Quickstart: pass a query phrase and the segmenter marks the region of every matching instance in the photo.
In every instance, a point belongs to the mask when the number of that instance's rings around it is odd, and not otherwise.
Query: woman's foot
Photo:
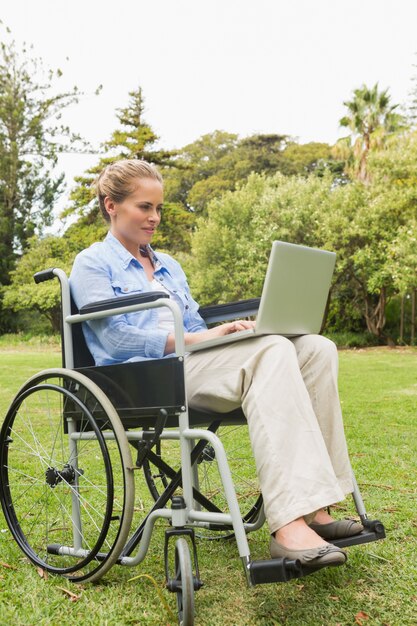
[[[312,529],[308,526],[303,518],[299,518],[281,528],[271,537],[270,546],[270,553],[273,558],[287,558],[293,560],[299,560],[302,565],[307,565],[311,567],[316,567],[332,565],[341,565],[346,561],[347,557],[345,553],[341,549],[326,542]]]
[[[302,565],[307,565],[310,567],[324,567],[328,565],[341,565],[346,562],[347,557],[345,553],[335,546],[326,542],[312,529],[307,525],[302,517],[280,528],[271,539],[269,547],[272,558],[284,558],[300,561]]]
[[[308,526],[303,518],[299,518],[280,528],[274,535],[275,540],[280,544],[292,550],[300,550],[304,549],[317,548],[326,544],[326,542],[312,529]]]
[[[360,533],[364,528],[362,524],[350,519],[346,519],[337,521],[333,520],[326,510],[319,510],[316,515],[313,522],[308,526],[323,539],[333,540],[341,538],[354,536]]]
[[[307,549],[297,550],[290,549],[282,545],[271,536],[270,543],[270,553],[273,558],[284,558],[292,560],[298,560],[301,564],[310,568],[319,568],[327,566],[336,566],[344,564],[347,560],[347,556],[345,552],[336,546],[326,543],[319,547]]]

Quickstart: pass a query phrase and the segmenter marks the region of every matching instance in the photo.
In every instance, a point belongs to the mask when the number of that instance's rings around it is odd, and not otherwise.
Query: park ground
[[[416,507],[417,443],[416,421],[417,403],[417,348],[371,348],[340,351],[340,392],[352,464],[370,516],[381,520],[386,528],[387,538],[380,542],[349,548],[349,558],[346,566],[321,571],[312,576],[282,584],[268,585],[248,590],[234,541],[198,541],[200,568],[204,586],[196,595],[196,624],[202,626],[350,626],[411,626],[417,622],[417,511]],[[156,625],[175,625],[175,599],[164,590],[162,546],[164,529],[162,523],[157,529],[152,540],[149,553],[143,564],[134,570],[115,566],[99,584],[73,585],[64,579],[45,575],[29,564],[12,539],[0,513],[0,625],[29,626],[69,626],[73,624],[115,626],[143,624]],[[20,385],[31,375],[42,369],[60,365],[59,347],[53,342],[10,342],[0,339],[0,404],[3,415]],[[267,558],[267,530],[263,529],[248,537],[253,558]],[[334,516],[354,514],[352,502],[347,500],[335,507]],[[161,592],[168,608],[161,599]]]

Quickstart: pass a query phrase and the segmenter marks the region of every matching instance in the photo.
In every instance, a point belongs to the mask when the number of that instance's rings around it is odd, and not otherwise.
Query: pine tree
[[[35,234],[40,234],[53,218],[52,211],[56,200],[63,189],[63,175],[53,176],[52,171],[57,162],[58,153],[73,145],[79,138],[71,134],[70,130],[59,122],[62,110],[79,99],[76,87],[68,93],[52,94],[52,81],[62,75],[60,71],[49,71],[46,76],[40,60],[32,57],[32,52],[24,48],[19,53],[13,41],[8,42],[2,41],[0,48],[0,286],[8,285],[17,259],[25,250],[31,237]],[[9,330],[9,321],[4,311],[0,311],[0,331]]]

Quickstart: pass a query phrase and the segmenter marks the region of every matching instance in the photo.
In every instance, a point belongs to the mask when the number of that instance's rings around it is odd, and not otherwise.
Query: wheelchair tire
[[[191,557],[189,547],[187,541],[183,538],[179,538],[175,544],[175,581],[178,586],[176,594],[178,618],[180,626],[194,626],[194,581]]]
[[[38,567],[76,582],[97,580],[115,563],[126,542],[129,533],[133,511],[134,483],[130,450],[121,422],[113,406],[97,385],[78,372],[64,369],[44,370],[28,380],[20,390],[9,408],[0,433],[0,500],[9,529],[24,554]],[[70,430],[76,430],[71,438]]]

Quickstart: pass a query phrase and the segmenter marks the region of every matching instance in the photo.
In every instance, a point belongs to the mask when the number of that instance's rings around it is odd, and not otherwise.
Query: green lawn
[[[417,624],[417,517],[416,496],[417,442],[416,424],[417,401],[417,349],[375,349],[340,352],[340,389],[352,462],[369,514],[380,519],[386,526],[388,537],[383,541],[349,549],[348,565],[284,584],[267,585],[248,590],[234,542],[198,541],[201,576],[205,585],[196,595],[196,624],[203,626],[232,625],[251,625],[334,626],[338,625],[397,626]],[[64,579],[49,577],[45,580],[26,560],[13,541],[1,515],[0,520],[0,624],[69,626],[75,623],[96,625],[175,624],[149,578],[144,577],[129,583],[131,577],[143,574],[153,577],[161,590],[164,583],[162,546],[164,526],[160,523],[151,543],[149,554],[141,566],[133,570],[115,566],[99,584],[73,585]],[[12,348],[0,342],[0,405],[4,413],[18,387],[31,375],[42,369],[60,365],[60,356],[55,345],[27,346],[16,344]],[[248,536],[253,558],[267,558],[267,529]],[[354,512],[350,499],[338,507],[336,514],[341,516]],[[175,610],[175,597],[162,591],[171,608]],[[63,588],[75,594],[74,602]]]

